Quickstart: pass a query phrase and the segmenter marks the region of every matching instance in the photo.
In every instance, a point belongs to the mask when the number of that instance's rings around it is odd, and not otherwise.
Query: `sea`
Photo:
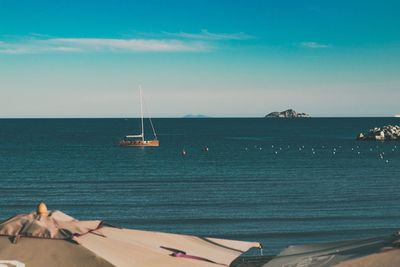
[[[124,135],[139,133],[139,120],[134,118],[121,119],[0,119],[0,219],[4,220],[14,215],[34,211],[39,201],[44,201],[50,210],[59,210],[80,220],[101,219],[112,225],[128,228],[261,242],[264,246],[264,253],[274,255],[289,245],[365,238],[393,234],[400,228],[400,142],[392,141],[382,142],[354,140],[357,134],[378,126],[400,124],[400,118],[309,118],[287,119],[243,118],[153,119],[161,147],[149,148],[119,147],[118,142]],[[145,132],[150,139],[152,132],[150,125],[146,121]]]

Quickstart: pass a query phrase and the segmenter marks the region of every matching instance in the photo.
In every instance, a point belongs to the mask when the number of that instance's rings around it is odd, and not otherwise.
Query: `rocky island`
[[[311,116],[305,113],[299,113],[292,109],[289,109],[281,112],[272,112],[265,116],[265,118],[307,118]]]
[[[377,127],[374,128],[369,130],[369,132],[365,133],[361,133],[357,135],[357,140],[374,140],[378,141],[391,140],[399,140],[400,142],[400,126],[396,125],[395,126],[389,125],[388,125],[381,128]]]
[[[189,114],[187,115],[186,115],[182,118],[209,118],[208,116],[201,114],[192,115],[194,114]]]

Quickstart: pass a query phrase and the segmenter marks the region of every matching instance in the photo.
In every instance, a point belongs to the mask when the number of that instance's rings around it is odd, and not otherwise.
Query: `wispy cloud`
[[[253,36],[246,34],[242,32],[236,33],[212,33],[207,30],[203,30],[199,33],[195,33],[179,32],[180,33],[163,32],[167,35],[172,36],[179,38],[195,39],[208,40],[244,40],[253,38]]]
[[[106,51],[104,50],[119,52],[117,51],[134,52],[195,52],[208,51],[212,49],[212,46],[204,42],[190,41],[183,41],[171,39],[114,39],[92,38],[56,38],[48,40],[49,42],[58,45],[63,45],[63,46],[79,48],[88,51]]]
[[[83,52],[165,52],[205,52],[213,50],[214,46],[210,43],[194,40],[160,39],[125,39],[91,38],[40,38],[29,37],[11,41],[4,41],[0,42],[0,54],[30,54],[56,52],[72,53]]]
[[[316,49],[321,48],[330,48],[331,46],[332,45],[325,44],[314,42],[303,42],[299,44],[301,45],[299,46],[306,48]]]
[[[32,34],[26,37],[12,38],[0,41],[0,54],[7,54],[11,55],[24,54],[53,53],[67,53],[114,52],[129,53],[150,52],[169,53],[176,52],[208,52],[218,49],[221,41],[238,40],[245,40],[253,37],[244,33],[212,33],[206,30],[203,30],[198,33],[188,33],[184,32],[176,33],[164,32],[158,36],[146,37],[144,36],[137,38],[58,38],[40,34]]]

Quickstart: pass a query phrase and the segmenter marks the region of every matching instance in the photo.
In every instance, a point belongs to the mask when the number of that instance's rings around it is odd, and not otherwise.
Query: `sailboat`
[[[141,134],[131,135],[127,135],[119,142],[120,146],[131,147],[158,147],[159,145],[159,141],[156,134],[154,126],[150,117],[149,115],[149,118],[150,124],[153,131],[154,138],[151,140],[145,140],[144,127],[143,109],[142,90],[140,85],[139,87],[140,98],[141,118]]]

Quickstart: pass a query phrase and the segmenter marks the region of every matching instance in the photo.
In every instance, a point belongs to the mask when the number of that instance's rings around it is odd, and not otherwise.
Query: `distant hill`
[[[292,109],[289,109],[281,112],[272,112],[265,116],[265,118],[306,118],[311,116],[305,113],[299,113]]]
[[[210,117],[205,115],[199,114],[195,115],[191,114],[187,114],[189,115],[186,115],[182,118],[208,118]]]

